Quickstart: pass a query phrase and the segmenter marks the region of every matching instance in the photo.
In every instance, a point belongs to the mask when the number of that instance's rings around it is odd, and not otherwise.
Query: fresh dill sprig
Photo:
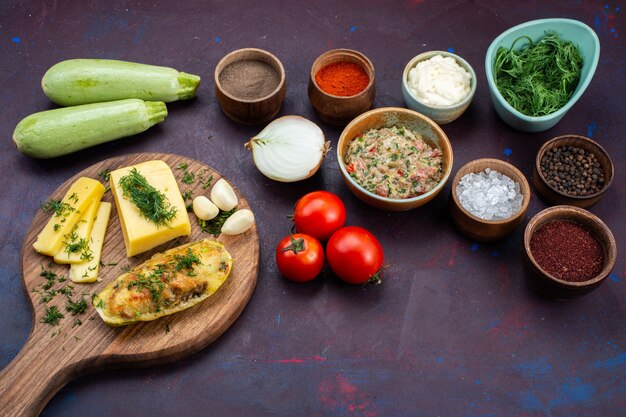
[[[226,220],[237,210],[233,209],[229,211],[220,211],[216,217],[211,220],[205,221],[206,220],[197,219],[202,231],[211,234],[215,237],[218,237],[221,233],[221,229]]]
[[[59,322],[61,318],[64,318],[64,315],[60,312],[56,306],[52,306],[45,309],[45,315],[41,320],[41,322],[55,326],[58,325]]]
[[[190,184],[192,184],[195,180],[195,174],[189,171],[185,170],[185,171],[182,178],[182,182],[189,185]]]
[[[142,174],[134,167],[128,175],[121,178],[119,182],[123,192],[123,196],[129,199],[139,210],[142,216],[158,226],[166,226],[173,220],[176,215],[177,211],[176,207],[171,205],[164,194],[152,186]]]
[[[173,255],[176,262],[175,269],[177,272],[184,269],[191,270],[195,264],[200,264],[201,262],[197,255],[194,254],[190,247],[185,255]]]
[[[583,59],[577,46],[571,42],[562,40],[555,31],[546,31],[544,36],[538,41],[534,42],[527,36],[522,36],[516,39],[509,49],[502,47],[497,49],[494,64],[494,76],[497,88],[508,103],[517,110],[526,115],[535,117],[551,114],[564,106],[572,96],[579,82],[583,63]],[[516,44],[524,41],[528,42],[515,50]]]
[[[103,169],[103,170],[98,172],[98,175],[102,177],[105,181],[109,181],[110,177],[110,169],[106,168],[108,169]]]
[[[75,210],[70,204],[63,202],[59,200],[52,200],[52,199],[42,204],[41,208],[46,212],[54,214],[55,217],[63,217],[67,215],[71,212]]]
[[[73,316],[76,315],[80,314],[86,311],[87,307],[87,303],[83,296],[79,301],[75,302],[73,302],[68,296],[68,300],[66,304],[66,310],[72,314]]]

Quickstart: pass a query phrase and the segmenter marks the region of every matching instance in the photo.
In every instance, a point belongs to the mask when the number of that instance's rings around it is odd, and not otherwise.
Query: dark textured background
[[[79,379],[63,388],[44,409],[43,416],[207,416],[527,416],[614,416],[626,414],[626,299],[624,142],[624,8],[621,2],[569,1],[276,1],[1,1],[0,7],[0,170],[2,193],[0,208],[0,367],[5,367],[23,346],[31,325],[31,310],[23,293],[19,257],[22,242],[36,208],[67,178],[100,160],[123,154],[146,151],[178,153],[205,162],[232,180],[249,201],[257,217],[261,242],[261,267],[257,290],[240,318],[220,339],[199,353],[176,363],[151,368],[101,372]],[[606,147],[615,162],[616,176],[612,188],[592,210],[611,227],[618,244],[618,261],[610,277],[597,291],[569,303],[545,301],[526,286],[520,258],[522,227],[501,244],[478,244],[457,233],[447,210],[449,187],[429,205],[406,213],[389,213],[370,208],[353,197],[342,183],[333,152],[313,178],[293,185],[271,182],[257,171],[242,144],[263,127],[235,125],[221,113],[213,94],[213,69],[223,55],[241,47],[261,47],[280,57],[287,73],[287,95],[281,114],[298,114],[318,122],[334,146],[341,130],[318,121],[307,99],[306,85],[312,60],[330,48],[345,47],[360,50],[372,60],[377,72],[376,106],[403,106],[400,84],[402,70],[411,57],[428,50],[453,50],[471,63],[479,79],[475,101],[461,119],[443,127],[454,147],[455,171],[470,159],[493,157],[509,161],[529,177],[536,150],[549,138],[568,133],[587,135]],[[54,160],[40,162],[18,154],[10,139],[16,123],[28,114],[53,107],[38,85],[46,69],[60,60],[79,57],[120,59],[168,66],[203,76],[196,100],[170,105],[167,121],[145,133]],[[499,121],[490,103],[484,69],[485,51],[494,37],[515,24],[545,16],[581,19],[598,33],[602,48],[598,69],[588,90],[561,122],[549,131],[531,134],[514,131]],[[289,231],[288,215],[299,196],[321,188],[340,194],[348,209],[348,223],[369,228],[382,242],[389,266],[383,285],[365,290],[339,283],[329,271],[307,286],[290,283],[278,274],[274,260],[274,246]],[[547,206],[534,195],[526,220]]]

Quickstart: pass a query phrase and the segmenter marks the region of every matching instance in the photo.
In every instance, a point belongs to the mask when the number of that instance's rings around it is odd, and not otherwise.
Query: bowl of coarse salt
[[[453,222],[461,233],[474,240],[484,242],[501,240],[512,232],[522,223],[529,205],[531,194],[527,179],[517,168],[507,162],[496,159],[486,158],[468,162],[457,171],[452,183],[450,201],[450,206]]]
[[[433,120],[440,125],[450,123],[462,115],[469,106],[473,98],[476,88],[476,75],[470,64],[458,55],[444,51],[430,51],[418,55],[409,61],[403,72],[402,81],[402,91],[405,103],[410,109],[420,112]]]

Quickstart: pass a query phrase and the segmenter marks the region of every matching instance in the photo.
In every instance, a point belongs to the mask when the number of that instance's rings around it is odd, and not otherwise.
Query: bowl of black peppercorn
[[[532,182],[535,189],[540,198],[549,203],[556,205],[570,205],[582,208],[587,208],[598,202],[610,186],[614,175],[614,165],[608,153],[596,142],[586,137],[577,135],[562,135],[554,138],[546,142],[538,151],[533,172]]]

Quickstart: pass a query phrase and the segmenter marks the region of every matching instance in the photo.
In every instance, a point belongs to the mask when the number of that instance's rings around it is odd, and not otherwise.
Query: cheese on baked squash
[[[227,279],[232,269],[233,260],[223,244],[212,240],[205,239],[199,241],[185,244],[157,254],[111,282],[98,294],[94,296],[92,301],[97,311],[106,324],[113,326],[120,326],[141,321],[150,321],[188,308],[204,300],[214,293]]]

